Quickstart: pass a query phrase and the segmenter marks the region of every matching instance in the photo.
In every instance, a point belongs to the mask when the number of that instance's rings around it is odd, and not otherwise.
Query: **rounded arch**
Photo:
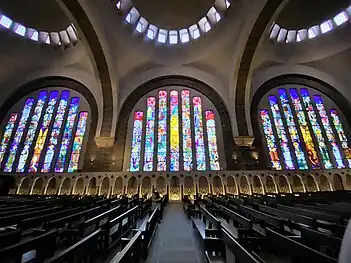
[[[46,192],[45,190],[46,195],[53,195],[57,194],[58,189],[57,188],[57,180],[54,176],[53,178],[50,178],[47,183],[46,188]]]
[[[317,192],[318,190],[318,186],[315,180],[314,176],[311,175],[307,175],[306,183],[307,187],[307,191],[310,192]]]
[[[156,183],[156,189],[161,195],[165,195],[167,192],[166,180],[165,179],[163,176],[159,176],[158,178],[157,176]]]
[[[205,176],[200,176],[199,179],[199,184],[198,191],[200,195],[207,195],[209,192],[209,187],[208,178]]]
[[[240,178],[240,193],[247,194],[247,195],[251,195],[252,193],[248,179],[245,175],[242,175]]]
[[[322,174],[320,176],[320,191],[331,191],[332,189],[329,181],[326,175]]]
[[[224,193],[223,189],[223,185],[222,180],[218,175],[213,178],[212,191],[214,195],[222,195]]]
[[[82,177],[81,177],[77,178],[77,179],[73,188],[73,194],[78,195],[83,195],[84,193],[84,181]]]
[[[170,197],[169,195],[170,200],[180,200],[180,182],[178,177],[176,176],[172,176],[170,182]]]
[[[351,175],[350,174],[346,174],[346,181],[347,189],[350,190],[351,190]]]
[[[237,195],[238,193],[238,188],[235,180],[233,176],[229,175],[227,178],[227,193],[229,194],[233,194]]]
[[[282,193],[291,193],[291,189],[290,187],[287,179],[286,176],[282,175],[280,175],[278,179],[279,181],[279,192]]]
[[[108,177],[104,177],[102,181],[100,191],[100,195],[107,196],[109,196],[110,188],[109,182],[109,178]]]
[[[261,179],[258,175],[255,175],[253,178],[253,193],[260,194],[264,194],[264,190]]]
[[[30,194],[37,195],[42,195],[44,191],[44,181],[43,179],[39,177],[40,178],[36,178],[33,183],[32,189],[32,193]]]
[[[86,194],[92,196],[94,196],[98,194],[98,190],[97,181],[96,177],[91,177],[93,178],[89,178],[91,179],[89,180]]]
[[[118,177],[115,179],[113,191],[113,195],[117,196],[121,196],[123,193],[123,181],[122,177]]]
[[[190,199],[191,198],[192,200],[192,196],[193,197],[195,193],[194,182],[193,178],[190,176],[186,176],[184,180],[184,195],[188,195]]]
[[[138,194],[138,188],[137,179],[133,176],[131,176],[128,181],[127,188],[127,196],[130,197],[134,195]]]
[[[29,178],[25,177],[21,180],[19,187],[18,194],[25,195],[29,194],[30,192],[30,182]]]
[[[149,176],[145,176],[142,180],[141,189],[141,195],[144,196],[148,197],[152,195],[151,182],[151,178]]]
[[[304,185],[301,179],[298,175],[294,174],[293,176],[292,187],[293,192],[299,193],[300,192],[306,192],[305,186]]]
[[[334,188],[337,192],[338,191],[344,190],[344,187],[342,178],[339,174],[335,174],[333,176],[333,180]]]
[[[63,179],[59,188],[58,194],[61,195],[69,195],[71,192],[71,179],[67,177]]]
[[[275,182],[273,177],[270,175],[269,174],[266,178],[266,193],[277,193],[278,191],[277,186]]]
[[[129,118],[135,105],[140,99],[151,91],[155,89],[167,86],[178,86],[191,88],[201,93],[211,101],[219,113],[222,126],[222,132],[223,140],[226,142],[225,153],[226,162],[228,170],[232,169],[234,164],[231,156],[234,148],[234,141],[232,132],[231,119],[229,113],[221,96],[211,87],[203,82],[193,78],[182,76],[178,76],[165,76],[153,79],[143,84],[134,90],[127,98],[124,102],[120,111],[117,124],[116,135],[117,141],[114,153],[115,156],[125,156],[125,148],[127,135],[128,123]],[[120,171],[123,169],[123,162],[122,158],[115,163],[115,168]]]

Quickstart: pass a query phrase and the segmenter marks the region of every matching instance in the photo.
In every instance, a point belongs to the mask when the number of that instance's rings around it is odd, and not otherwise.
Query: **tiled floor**
[[[166,208],[164,212],[164,216],[162,221],[158,228],[153,241],[152,246],[150,249],[148,258],[146,262],[151,263],[202,263],[206,262],[203,251],[200,246],[197,240],[190,221],[184,214],[181,203],[170,203]]]

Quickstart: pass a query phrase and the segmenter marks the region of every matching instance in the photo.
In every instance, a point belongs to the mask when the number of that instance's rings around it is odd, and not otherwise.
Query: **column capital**
[[[255,137],[253,136],[236,136],[235,138],[234,136],[234,141],[236,145],[236,146],[241,147],[251,147],[254,141]]]
[[[96,137],[95,140],[95,142],[98,148],[109,148],[113,147],[114,143],[115,143],[115,139],[112,137]]]

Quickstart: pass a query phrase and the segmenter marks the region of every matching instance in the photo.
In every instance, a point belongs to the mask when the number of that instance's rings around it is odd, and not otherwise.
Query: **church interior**
[[[0,5],[0,84],[2,95],[0,99],[0,263],[132,262],[173,263],[231,262],[246,263],[351,262],[347,241],[351,234],[348,224],[351,214],[351,91],[351,81],[351,0],[181,0],[1,0]]]

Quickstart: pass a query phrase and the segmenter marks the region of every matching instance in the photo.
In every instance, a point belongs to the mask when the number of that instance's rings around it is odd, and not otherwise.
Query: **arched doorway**
[[[330,184],[328,180],[327,176],[326,176],[322,174],[320,177],[320,191],[330,191],[332,190],[330,186]]]
[[[296,193],[300,193],[305,192],[305,189],[302,182],[301,178],[297,175],[295,174],[293,177],[293,186],[292,184],[293,192]]]
[[[227,179],[227,193],[229,194],[233,194],[237,195],[238,193],[237,185],[236,184],[235,180],[233,176],[228,176]]]
[[[277,193],[277,190],[276,185],[272,176],[268,175],[266,179],[266,193]]]
[[[74,187],[73,192],[76,195],[84,195],[84,183],[83,178],[79,177],[81,178],[78,178]]]
[[[87,190],[87,195],[93,196],[97,195],[97,189],[98,191],[97,183],[97,179],[94,177],[92,177],[89,181],[88,187]]]
[[[209,192],[209,185],[207,177],[203,176],[202,175],[199,179],[199,189],[198,191],[200,195],[207,195]]]
[[[219,176],[215,176],[213,179],[213,188],[212,188],[214,196],[215,195],[222,195],[223,193],[223,184],[221,178]]]
[[[255,175],[257,176],[254,176],[253,181],[253,192],[257,194],[264,194],[264,191],[263,186],[259,177],[260,176]]]
[[[170,184],[170,200],[180,200],[180,187],[179,178],[175,176],[174,175],[171,179]]]
[[[192,177],[188,176],[186,178],[185,176],[184,183],[184,195],[188,195],[188,197],[192,199],[195,193],[194,185],[194,181]]]
[[[68,195],[72,192],[70,191],[71,189],[71,179],[69,178],[64,178],[61,184],[61,186],[59,190],[59,195]]]
[[[288,193],[292,192],[290,190],[289,184],[286,177],[282,175],[280,175],[279,178],[279,192],[282,193]]]
[[[317,192],[318,190],[317,184],[312,176],[313,175],[308,175],[307,178],[307,188],[308,192]]]
[[[44,190],[44,183],[42,178],[37,178],[34,182],[34,183],[32,191],[32,195],[42,195]]]
[[[335,190],[338,191],[344,190],[344,188],[341,176],[338,174],[334,174],[333,179]]]
[[[18,194],[23,195],[28,195],[30,191],[30,180],[27,178],[23,178],[20,184]]]
[[[165,178],[163,176],[159,176],[156,180],[156,189],[162,196],[166,194],[167,192],[167,188]]]
[[[248,180],[246,176],[241,176],[240,179],[240,193],[249,195],[253,194],[251,192],[250,186]]]
[[[134,195],[138,194],[138,187],[136,178],[133,176],[128,180],[127,191],[127,196],[130,197],[134,196]]]
[[[151,181],[150,177],[148,176],[147,176],[143,178],[141,188],[141,195],[144,196],[148,197],[152,196]]]
[[[109,183],[109,179],[110,178],[106,177],[102,180],[100,192],[100,195],[105,196],[109,196],[109,192],[110,188]]]
[[[117,177],[115,181],[113,192],[113,195],[118,196],[119,196],[123,194],[123,181],[122,177]]]
[[[57,193],[57,182],[56,178],[52,178],[48,181],[46,189],[46,195],[56,195]]]

